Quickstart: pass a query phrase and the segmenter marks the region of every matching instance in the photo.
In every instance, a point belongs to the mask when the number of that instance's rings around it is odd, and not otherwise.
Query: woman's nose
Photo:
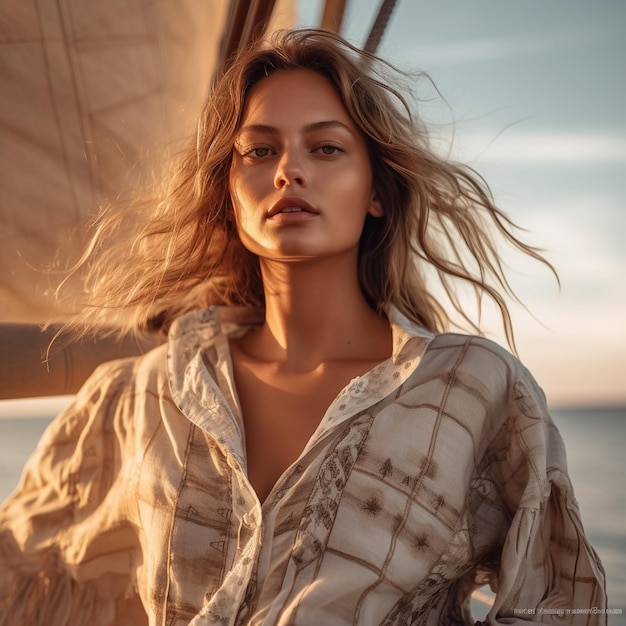
[[[274,182],[275,188],[280,189],[286,186],[292,185],[306,187],[307,183],[307,178],[305,174],[305,170],[301,157],[292,151],[285,151],[281,156],[276,169]]]

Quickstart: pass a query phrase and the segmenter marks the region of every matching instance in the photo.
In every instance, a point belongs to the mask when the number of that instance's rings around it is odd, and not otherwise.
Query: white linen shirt
[[[604,624],[604,575],[600,562],[585,538],[567,471],[562,440],[547,411],[543,394],[527,370],[510,354],[487,339],[456,334],[432,335],[391,309],[393,356],[348,384],[333,401],[298,460],[284,472],[262,505],[247,478],[244,430],[232,372],[228,338],[241,335],[260,322],[258,311],[213,308],[190,313],[176,321],[166,344],[143,356],[101,365],[84,386],[71,406],[51,424],[26,468],[20,484],[0,510],[0,624],[64,626],[159,625],[337,626],[473,624],[468,597],[476,586],[489,580],[497,594],[485,624],[551,623]]]

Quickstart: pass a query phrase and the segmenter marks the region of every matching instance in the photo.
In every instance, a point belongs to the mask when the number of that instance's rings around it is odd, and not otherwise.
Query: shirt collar
[[[392,356],[393,363],[397,365],[408,357],[412,357],[417,349],[421,355],[430,342],[435,336],[432,332],[427,330],[410,320],[391,304],[387,309],[387,314],[392,332],[393,343]]]
[[[173,325],[169,333],[170,344],[176,344],[189,359],[199,350],[213,344],[217,336],[238,337],[263,323],[263,308],[213,306],[209,308],[191,311],[178,319]],[[427,344],[434,338],[434,334],[409,319],[391,304],[386,311],[392,333],[392,361],[397,364],[406,358],[409,351],[413,356],[415,347],[420,346],[419,350],[420,354]]]
[[[232,385],[232,368],[228,343],[228,338],[241,336],[263,322],[263,310],[226,307],[212,307],[207,309],[193,311],[181,317],[173,324],[169,334],[167,370],[173,400],[186,417],[201,428],[211,431],[222,445],[228,446],[230,452],[241,465],[245,464],[243,425],[237,412],[227,398],[226,386]],[[351,416],[390,395],[414,372],[434,335],[408,319],[391,306],[387,312],[392,332],[393,342],[392,358],[378,365],[367,374],[351,380],[331,405],[311,441],[318,439]],[[213,370],[214,375],[209,373],[207,365]]]

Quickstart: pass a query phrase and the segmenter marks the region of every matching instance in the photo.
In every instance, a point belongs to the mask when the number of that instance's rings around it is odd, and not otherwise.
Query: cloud
[[[482,133],[459,133],[455,140],[452,152],[454,158],[469,161],[523,164],[561,164],[565,165],[614,164],[626,163],[626,137],[612,136],[607,134],[586,132],[576,133],[532,132],[496,134]]]

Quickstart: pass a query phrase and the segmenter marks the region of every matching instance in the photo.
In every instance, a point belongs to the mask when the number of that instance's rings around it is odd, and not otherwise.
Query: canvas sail
[[[175,151],[194,130],[194,123],[216,65],[229,9],[235,5],[255,7],[259,2],[233,3],[223,0],[0,0],[0,239],[0,322],[41,322],[59,314],[53,292],[62,275],[52,270],[62,268],[81,251],[85,241],[84,227],[100,204],[124,197],[157,175],[164,156]],[[295,24],[293,0],[276,1],[269,29]]]

